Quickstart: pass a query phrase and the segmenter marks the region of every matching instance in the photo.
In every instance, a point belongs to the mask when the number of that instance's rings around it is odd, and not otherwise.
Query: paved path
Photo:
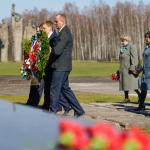
[[[146,102],[146,111],[134,112],[133,109],[137,107],[139,103],[130,103],[126,104],[118,103],[97,103],[81,104],[84,109],[86,113],[83,117],[80,117],[83,119],[93,121],[100,121],[104,120],[111,123],[120,128],[127,128],[131,126],[129,125],[137,125],[141,127],[146,127],[150,126],[150,103]],[[111,94],[124,94],[123,92],[118,90],[118,83],[117,81],[113,81],[108,77],[71,77],[69,78],[70,82],[70,86],[76,95],[77,94],[87,94],[92,93]],[[0,95],[27,95],[29,94],[30,84],[31,81],[21,81],[21,76],[0,76]],[[136,95],[134,91],[130,91],[130,95]],[[73,116],[73,111],[69,112],[69,116]],[[150,97],[150,93],[148,90],[148,97]],[[58,115],[64,114],[63,113],[63,112],[58,113]]]

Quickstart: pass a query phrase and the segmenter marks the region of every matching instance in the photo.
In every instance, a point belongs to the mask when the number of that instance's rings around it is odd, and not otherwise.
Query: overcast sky
[[[15,3],[15,12],[22,14],[22,13],[25,9],[32,10],[36,7],[38,10],[42,10],[40,9],[45,8],[50,11],[52,10],[57,12],[58,11],[62,10],[66,2],[75,3],[79,8],[81,10],[86,6],[90,7],[94,2],[95,4],[99,2],[99,0],[0,0],[0,23],[1,23],[3,18],[11,17],[11,13],[12,3]],[[102,1],[106,3],[104,4],[108,4],[111,7],[115,6],[118,1],[122,2],[123,4],[126,1],[132,2],[138,5],[138,4],[140,0],[104,0]],[[145,5],[150,4],[150,0],[143,0],[143,2]]]

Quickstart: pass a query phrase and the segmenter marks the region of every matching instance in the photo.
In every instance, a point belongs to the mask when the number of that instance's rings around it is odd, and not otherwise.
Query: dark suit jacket
[[[54,30],[52,34],[49,38],[50,46],[52,49],[54,47],[54,43],[57,36],[57,34],[55,30]]]
[[[50,56],[49,63],[51,67],[52,70],[55,71],[71,71],[72,69],[72,56],[73,40],[72,35],[69,29],[66,24],[62,30],[61,31],[58,35],[54,44],[54,48],[53,46]]]
[[[49,38],[49,44],[52,49],[54,46],[54,45],[57,35],[56,31],[54,30],[52,34]],[[51,73],[50,72],[50,68],[51,70],[50,63],[48,63],[45,69],[45,74]],[[50,61],[50,58],[49,59]]]

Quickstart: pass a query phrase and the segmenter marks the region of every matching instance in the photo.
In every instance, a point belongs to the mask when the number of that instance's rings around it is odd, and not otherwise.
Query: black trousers
[[[147,95],[147,90],[141,90],[141,96],[140,101],[140,105],[144,105],[145,100]]]

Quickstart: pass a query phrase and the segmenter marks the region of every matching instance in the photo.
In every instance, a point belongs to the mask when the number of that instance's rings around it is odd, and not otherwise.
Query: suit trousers
[[[38,85],[30,86],[30,89],[29,98],[26,104],[28,105],[37,107],[41,98],[43,91],[44,88],[44,103],[43,106],[45,109],[49,109],[50,96],[49,91],[50,87],[49,82],[47,85],[46,82],[47,84],[46,76],[44,76],[40,81],[40,85]],[[59,108],[60,110],[63,105],[64,110],[68,110],[70,107],[70,106],[66,100],[61,93],[60,99],[60,103]],[[48,99],[48,101],[45,100],[46,99]]]
[[[50,88],[51,82],[50,73],[47,73],[44,80],[45,85],[44,86],[44,101],[43,108],[48,109],[49,109],[50,103]],[[59,107],[57,111],[62,109],[62,105],[65,111],[69,109],[70,107],[69,103],[68,103],[62,94],[61,92],[60,96],[60,100]]]
[[[69,77],[70,71],[65,72],[59,71],[52,71],[51,74],[51,78],[50,95],[50,110],[55,113],[56,113],[59,107],[60,99],[61,92],[69,104],[74,110],[74,115],[79,115],[84,113],[84,111],[76,98],[74,94],[69,86],[68,75]]]
[[[37,107],[41,98],[43,92],[44,86],[44,79],[43,77],[40,81],[40,85],[36,85],[30,86],[30,89],[29,98],[26,104],[29,105]]]

